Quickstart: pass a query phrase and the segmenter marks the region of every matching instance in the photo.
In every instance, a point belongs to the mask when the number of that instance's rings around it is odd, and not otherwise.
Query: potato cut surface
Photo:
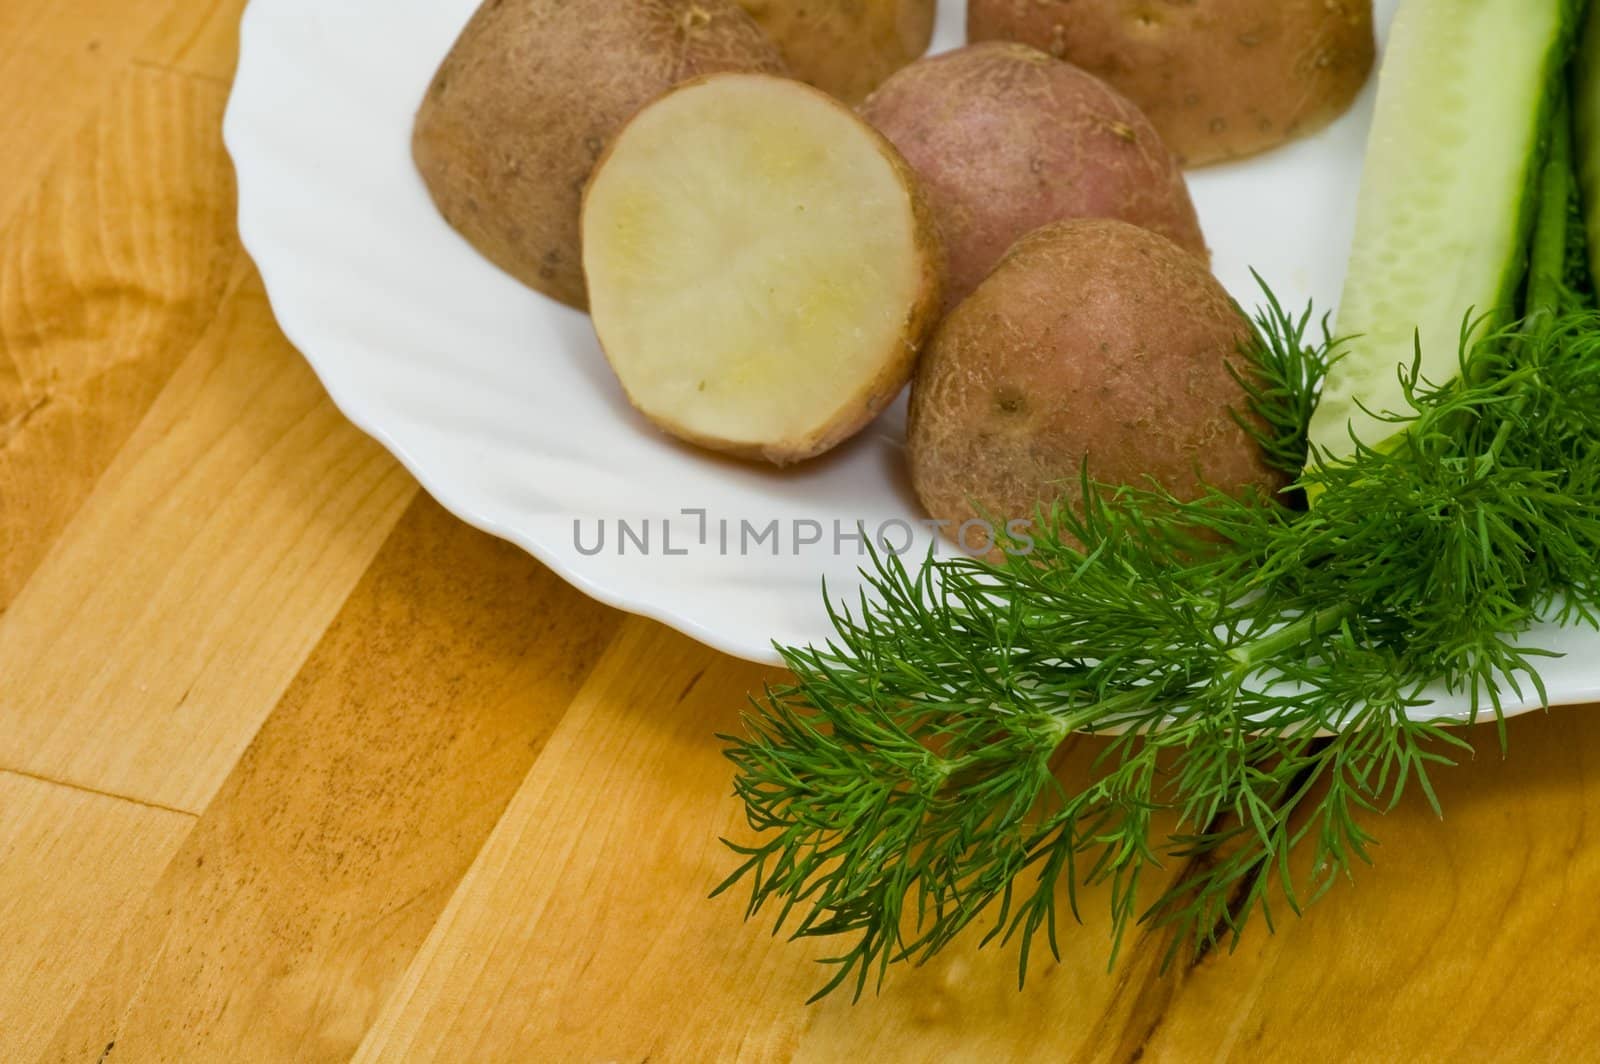
[[[584,262],[595,325],[608,358],[635,406],[667,431],[708,447],[782,463],[819,454],[869,421],[902,388],[939,296],[939,253],[927,218],[892,147],[844,107],[800,83],[761,75],[718,75],[673,91],[641,112],[617,138],[590,185],[583,215]]]

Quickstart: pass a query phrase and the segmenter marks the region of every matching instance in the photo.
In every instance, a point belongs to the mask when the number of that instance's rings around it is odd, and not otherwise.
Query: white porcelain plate
[[[663,621],[720,650],[753,660],[776,661],[772,643],[818,643],[830,634],[820,588],[849,595],[863,560],[859,527],[921,558],[930,542],[901,461],[904,402],[841,451],[792,471],[776,472],[709,456],[667,440],[631,411],[599,351],[586,317],[525,289],[478,256],[436,213],[408,157],[412,117],[433,72],[478,2],[472,0],[253,0],[243,21],[241,61],[224,131],[238,171],[241,235],[263,274],[278,319],[348,417],[394,453],[438,500],[465,521],[522,546],[597,600]],[[1247,307],[1258,302],[1251,267],[1270,279],[1286,302],[1330,308],[1341,287],[1373,94],[1371,85],[1359,106],[1326,133],[1255,161],[1193,173],[1192,186],[1220,279]],[[1532,642],[1570,652],[1543,670],[1554,702],[1600,700],[1600,640],[1593,633],[1540,631]],[[944,0],[935,51],[962,43],[963,3]],[[1378,0],[1385,25],[1396,0]]]

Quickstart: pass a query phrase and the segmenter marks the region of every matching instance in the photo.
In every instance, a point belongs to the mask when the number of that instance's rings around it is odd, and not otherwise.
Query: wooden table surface
[[[1378,863],[1299,920],[1169,976],[1157,973],[1158,937],[1138,938],[1108,973],[1103,921],[1066,930],[1064,964],[1044,967],[1017,993],[1011,954],[964,944],[925,969],[899,972],[880,998],[806,1006],[818,953],[741,922],[738,900],[705,900],[730,861],[715,840],[740,822],[714,732],[735,728],[745,693],[770,674],[588,601],[529,558],[452,520],[383,451],[344,421],[273,322],[261,283],[235,237],[233,177],[219,138],[242,0],[2,0],[0,17],[0,1061],[472,1060],[476,1061],[1333,1060],[1578,1059],[1600,1055],[1600,714],[1573,708],[1513,722],[1509,760],[1484,728],[1474,763],[1439,776],[1444,821],[1414,801],[1381,820]]]

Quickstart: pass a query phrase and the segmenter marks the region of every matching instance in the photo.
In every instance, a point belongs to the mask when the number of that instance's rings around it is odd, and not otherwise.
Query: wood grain
[[[182,365],[89,499],[0,621],[0,673],[9,679],[0,696],[0,765],[192,812],[201,812],[267,716],[416,491],[415,483],[385,451],[344,421],[304,362],[278,333],[259,282],[252,274],[225,302],[218,320]]]
[[[1390,1060],[1592,1060],[1600,1038],[1600,1010],[1593,1007],[1592,945],[1600,934],[1600,762],[1600,717],[1591,706],[1520,718],[1509,724],[1510,754],[1502,760],[1492,726],[1473,729],[1478,758],[1436,777],[1444,813],[1442,821],[1417,797],[1373,825],[1380,838],[1375,865],[1273,937],[1253,928],[1237,954],[1212,956],[1191,973],[1163,1013],[1142,1018],[1150,1030],[1145,1060],[1237,1059]]]
[[[84,123],[22,209],[0,232],[0,614],[5,609],[87,496],[175,370],[215,318],[229,278],[242,268],[243,255],[233,226],[234,184],[220,141],[223,89],[159,71],[136,70],[123,77],[95,119]]]
[[[1067,963],[1037,966],[1026,993],[1017,993],[1014,951],[978,948],[975,934],[925,968],[896,970],[886,993],[852,1005],[845,994],[811,1008],[804,1001],[825,977],[815,960],[825,950],[770,937],[765,920],[744,925],[738,898],[704,899],[733,863],[717,836],[746,836],[713,733],[736,730],[746,693],[776,674],[726,660],[648,622],[632,621],[577,699],[359,1054],[358,1061],[479,1059],[644,1060],[993,1060],[1015,1055],[1018,1031],[1029,1031],[1034,1059],[1094,1058],[1111,1047],[1155,962],[1155,950],[1131,950],[1129,963],[1108,974],[1104,894],[1090,890],[1083,898],[1088,927],[1063,927]],[[1081,773],[1099,750],[1083,740],[1061,770]],[[1083,1023],[1054,1023],[1062,1015],[1079,1016]]]
[[[196,23],[196,16],[213,15],[211,8],[231,5],[173,0],[8,0],[0,8],[0,79],[9,105],[0,109],[0,203],[0,223],[10,218],[26,197],[33,193],[41,175],[54,159],[57,146],[82,123],[120,79],[124,77],[142,48],[164,58],[159,42],[181,39]],[[150,39],[159,27],[162,35],[153,43]]]
[[[618,615],[582,597],[517,549],[467,529],[426,498],[413,504],[282,701],[204,815],[107,965],[63,1025],[47,1059],[86,1060],[114,1041],[119,1058],[136,1060],[347,1060],[619,623]]]
[[[0,1061],[25,1061],[39,1052],[82,987],[102,962],[121,924],[143,903],[145,891],[180,844],[193,823],[192,817],[0,771],[0,959]]]
[[[226,83],[231,79],[237,64],[239,40],[239,25],[247,0],[211,0],[205,3],[188,3],[172,6],[136,51],[136,61]]]
[[[704,899],[726,861],[715,836],[733,825],[727,783],[711,730],[735,724],[741,694],[770,673],[717,655],[649,622],[630,620],[576,698],[362,1047],[356,1060],[636,1060],[670,1051],[673,1059],[718,1060],[737,1051],[771,1060],[796,1043],[806,1015],[796,994],[815,973],[793,949],[776,950],[758,929],[741,926],[737,902],[709,903]]]

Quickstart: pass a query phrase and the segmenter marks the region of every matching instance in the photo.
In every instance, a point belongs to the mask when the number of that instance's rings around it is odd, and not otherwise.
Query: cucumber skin
[[[1531,251],[1530,244],[1538,214],[1544,161],[1551,141],[1551,124],[1567,82],[1567,73],[1586,11],[1592,9],[1589,0],[1564,0],[1558,5],[1557,27],[1542,63],[1543,88],[1534,125],[1533,147],[1525,161],[1514,232],[1513,252],[1504,265],[1493,307],[1461,307],[1463,323],[1470,313],[1482,316],[1474,336],[1511,323],[1520,316]],[[1306,466],[1310,470],[1323,462],[1349,461],[1351,448],[1347,427],[1342,449],[1314,445]],[[1379,439],[1362,438],[1362,443],[1381,451],[1390,450],[1398,441],[1395,434]],[[1366,369],[1391,381],[1401,364]],[[1591,216],[1591,234],[1595,233],[1594,224],[1600,224],[1600,217]],[[1600,27],[1590,25],[1600,46]],[[1428,378],[1433,384],[1446,384],[1449,379]],[[1600,191],[1600,166],[1596,166],[1597,191]],[[1600,124],[1600,100],[1596,100],[1596,119]],[[1312,435],[1314,442],[1318,434],[1314,417]],[[1599,14],[1600,4],[1592,7]]]
[[[1502,283],[1499,307],[1493,320],[1496,325],[1508,325],[1528,313],[1524,300],[1532,249],[1532,240],[1541,208],[1544,167],[1553,140],[1553,123],[1561,107],[1563,94],[1570,89],[1571,75],[1587,10],[1592,6],[1588,0],[1564,0],[1561,13],[1562,25],[1545,63],[1546,86],[1537,127],[1537,149],[1529,161],[1518,223],[1520,253],[1509,262]]]
[[[1574,64],[1572,83],[1575,132],[1574,146],[1586,233],[1588,240],[1590,277],[1600,281],[1600,4],[1590,4]]]

